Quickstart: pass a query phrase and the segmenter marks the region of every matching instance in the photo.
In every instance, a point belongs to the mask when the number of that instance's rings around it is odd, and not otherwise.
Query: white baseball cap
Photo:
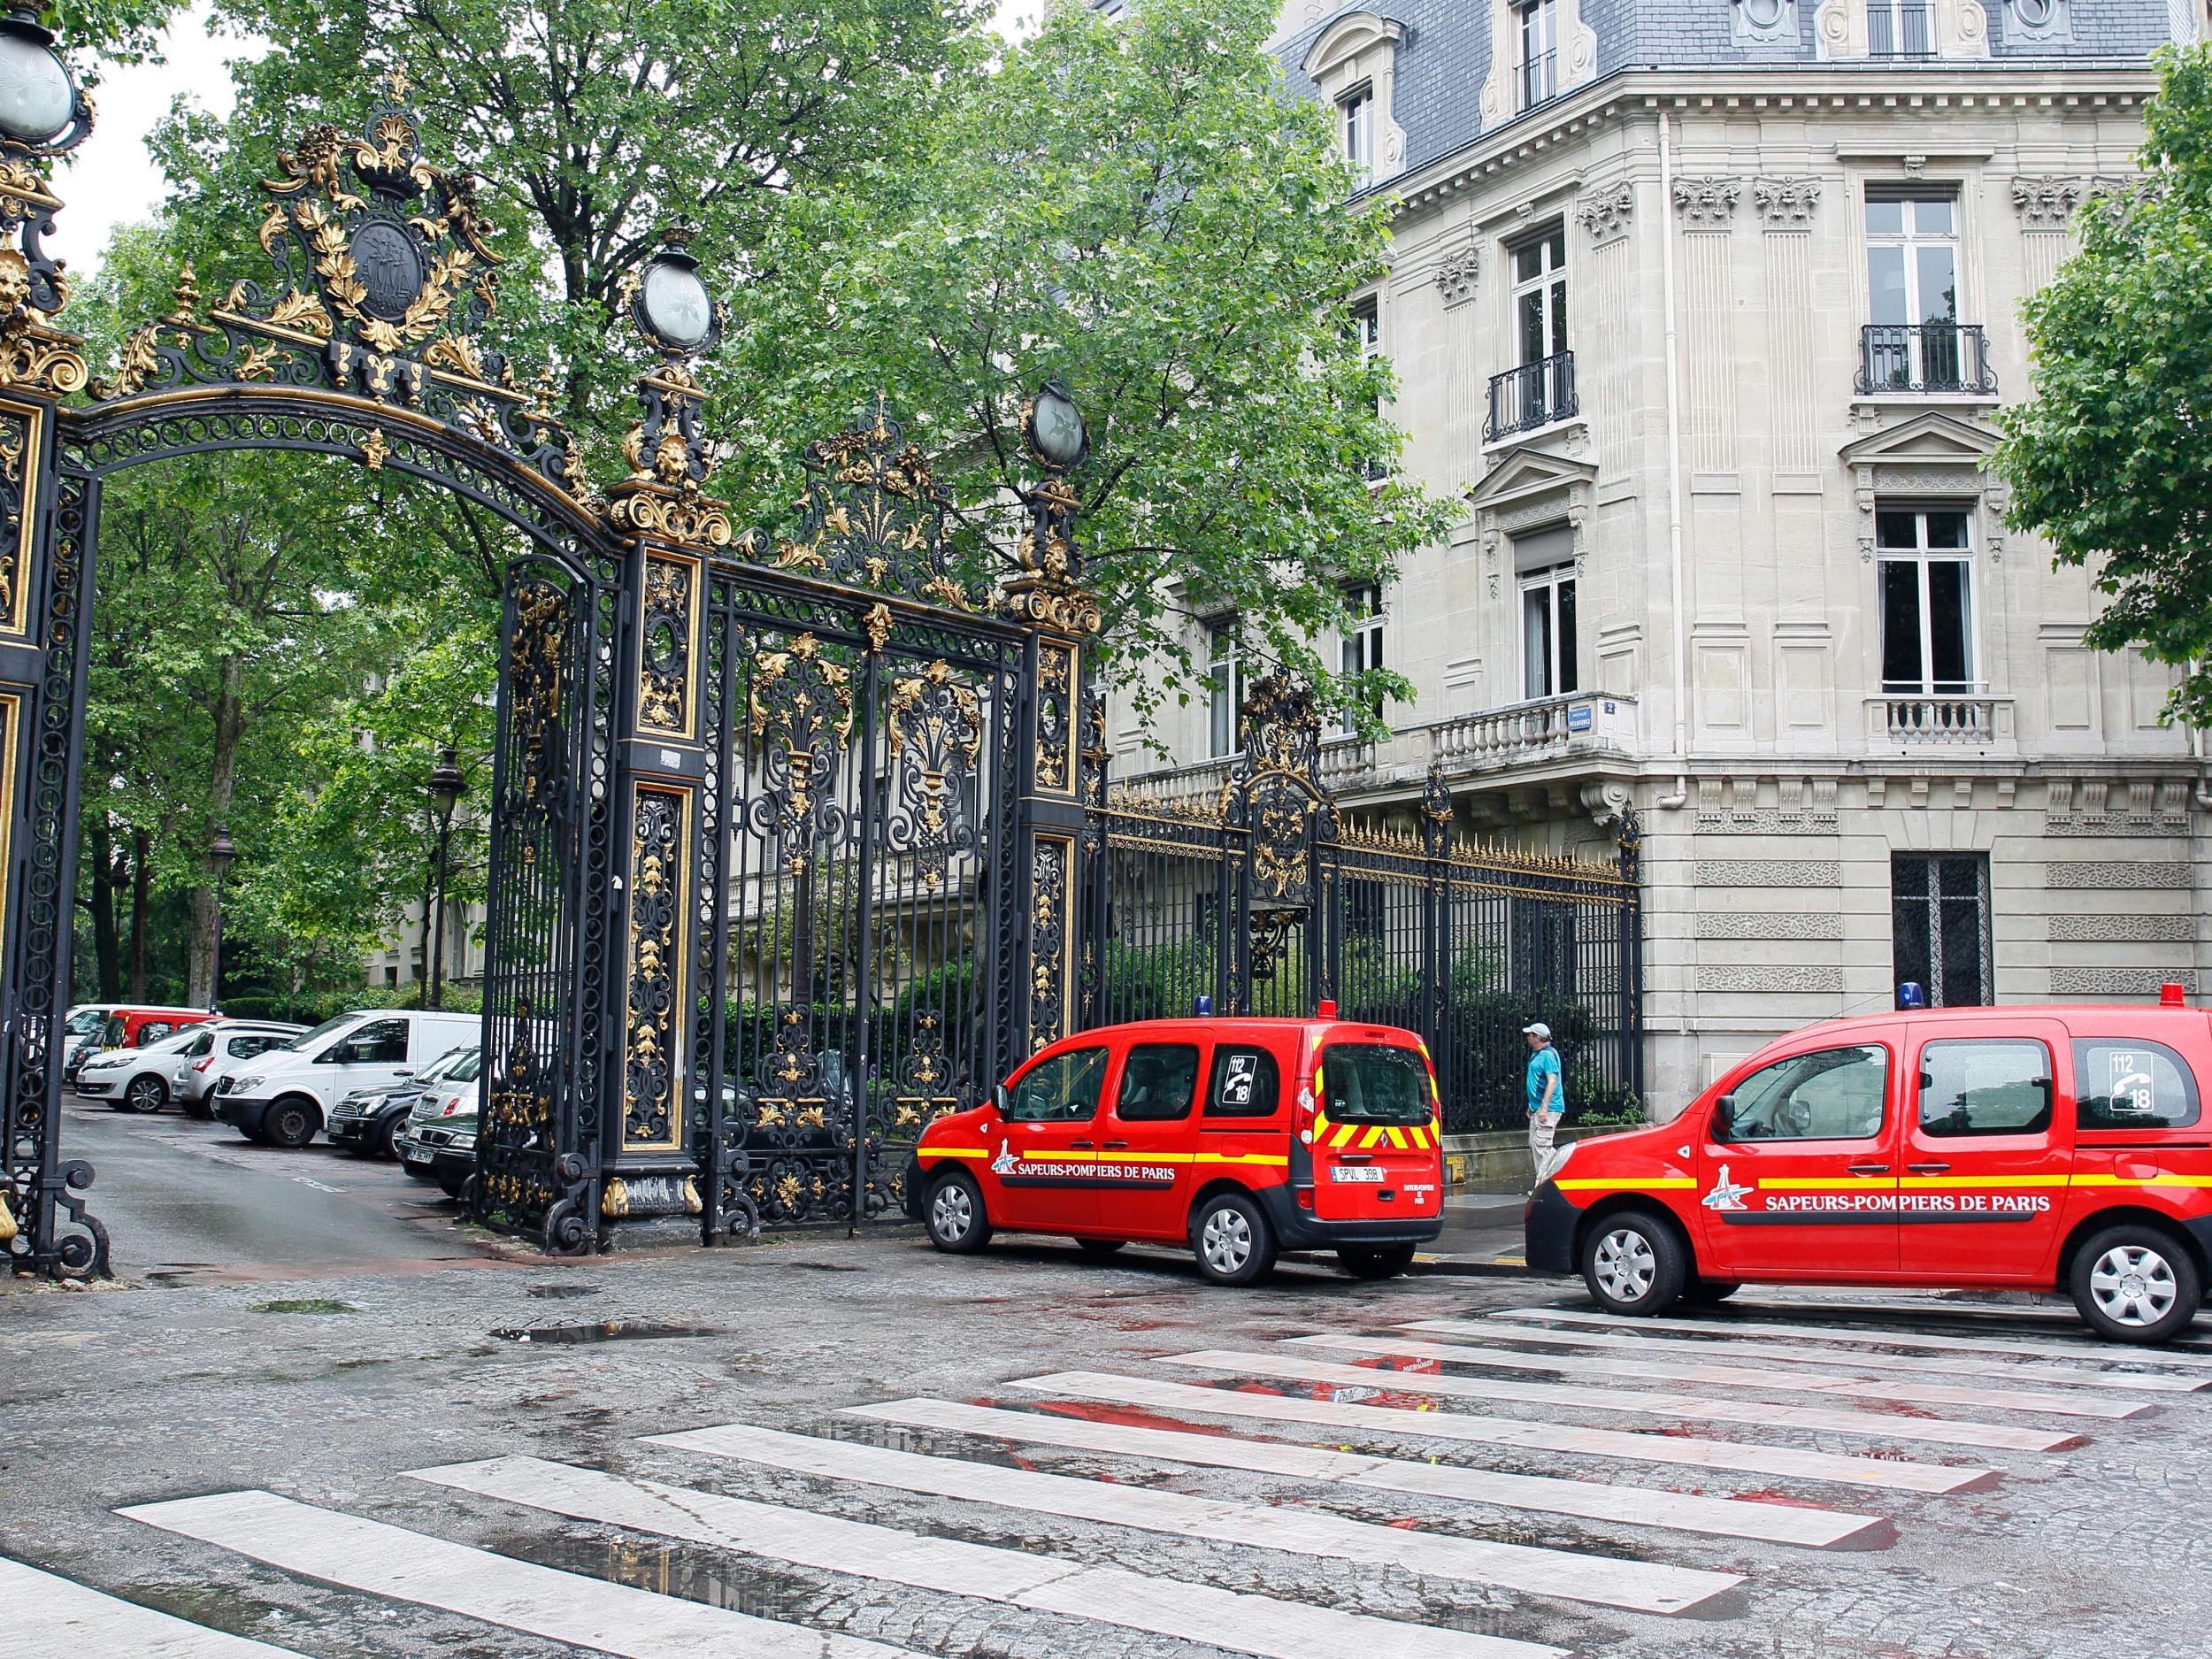
[[[1548,1024],[1539,1021],[1522,1027],[1524,1034],[1535,1034],[1548,1042],[1551,1037],[1551,1032]]]

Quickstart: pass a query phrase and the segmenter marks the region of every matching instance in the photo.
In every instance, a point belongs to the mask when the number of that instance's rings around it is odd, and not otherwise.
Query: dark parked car
[[[435,1093],[445,1084],[475,1079],[480,1062],[480,1048],[472,1043],[457,1046],[437,1058],[419,1075],[389,1086],[356,1090],[344,1097],[332,1113],[325,1131],[331,1142],[357,1156],[396,1157],[411,1111],[425,1096]]]
[[[478,1116],[472,1112],[449,1117],[412,1121],[400,1144],[400,1156],[409,1174],[434,1182],[450,1197],[458,1198],[476,1168]]]

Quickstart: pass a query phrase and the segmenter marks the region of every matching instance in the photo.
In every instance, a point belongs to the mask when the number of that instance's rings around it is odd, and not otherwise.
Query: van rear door
[[[1333,1035],[1319,1050],[1312,1148],[1316,1217],[1322,1220],[1385,1220],[1434,1217],[1440,1212],[1440,1148],[1435,1125],[1435,1099],[1427,1063],[1418,1048],[1379,1029],[1353,1038]]]

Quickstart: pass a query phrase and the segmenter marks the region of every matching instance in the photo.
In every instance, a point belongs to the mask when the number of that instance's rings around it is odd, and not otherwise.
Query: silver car
[[[219,1079],[253,1057],[289,1041],[304,1027],[276,1022],[225,1019],[193,1025],[142,1048],[111,1049],[92,1055],[81,1067],[76,1087],[80,1094],[104,1101],[112,1108],[144,1113],[157,1112],[173,1101],[188,1115],[204,1119],[211,1116],[208,1103]]]

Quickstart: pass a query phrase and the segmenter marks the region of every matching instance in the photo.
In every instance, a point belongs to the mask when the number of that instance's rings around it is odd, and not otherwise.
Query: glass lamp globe
[[[712,324],[712,304],[704,284],[691,265],[664,258],[649,268],[642,285],[642,302],[645,317],[653,332],[669,344],[679,349],[693,348],[706,339]]]
[[[1080,457],[1086,442],[1085,421],[1076,405],[1056,382],[1048,382],[1038,394],[1033,404],[1031,427],[1033,441],[1043,459],[1054,466],[1064,468],[1074,464]]]
[[[69,124],[74,94],[68,72],[55,54],[35,36],[12,28],[0,28],[0,134],[27,145],[42,144],[56,137]]]

